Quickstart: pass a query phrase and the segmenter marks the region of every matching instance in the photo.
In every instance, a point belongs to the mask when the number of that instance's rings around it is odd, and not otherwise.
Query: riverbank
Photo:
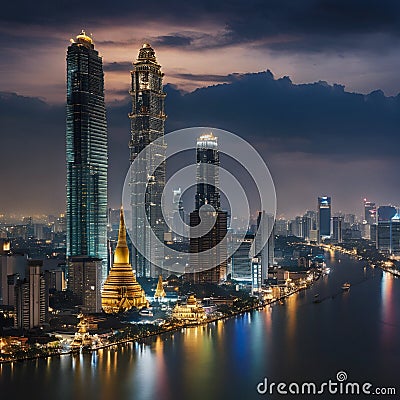
[[[261,310],[268,306],[278,302],[284,301],[287,298],[303,290],[310,288],[315,281],[321,276],[318,274],[310,283],[294,289],[277,298],[263,301],[260,303],[244,307],[239,310],[235,310],[225,314],[209,318],[203,322],[195,323],[192,322],[178,323],[164,327],[159,327],[154,332],[150,332],[121,339],[117,341],[90,348],[80,349],[79,350],[73,349],[66,351],[55,352],[54,349],[47,354],[40,354],[32,356],[26,356],[18,357],[2,360],[0,360],[0,364],[12,363],[17,362],[22,362],[27,360],[44,359],[51,357],[57,357],[76,354],[81,352],[81,351],[89,353],[95,352],[99,350],[122,345],[133,342],[139,342],[145,339],[159,335],[176,332],[186,328],[188,328],[205,325],[224,320],[255,310]]]
[[[377,267],[384,271],[393,275],[400,278],[400,269],[394,268],[396,261],[386,256],[381,253],[376,249],[372,253],[370,248],[360,247],[351,251],[339,245],[329,245],[327,246],[321,245],[320,248],[328,251],[332,250],[337,251],[342,254],[345,254],[351,257],[356,257],[356,258],[365,262],[371,267],[373,268]]]

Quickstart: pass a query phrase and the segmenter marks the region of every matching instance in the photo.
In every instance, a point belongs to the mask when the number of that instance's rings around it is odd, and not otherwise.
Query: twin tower
[[[104,76],[101,56],[95,48],[92,38],[83,31],[72,41],[67,52],[67,108],[66,127],[67,195],[67,257],[69,261],[74,257],[92,257],[102,260],[100,278],[103,283],[108,275],[107,225],[107,191],[108,145],[106,115],[104,96]],[[162,89],[162,77],[161,67],[157,62],[154,50],[149,44],[144,44],[132,69],[130,93],[132,100],[132,110],[129,116],[131,122],[130,157],[131,163],[150,142],[163,137],[165,120],[164,103],[165,95]],[[140,248],[145,248],[148,253],[147,259],[134,249],[132,262],[139,276],[157,276],[160,271],[148,261],[148,258],[163,258],[162,247],[152,242],[148,231],[143,229],[144,207],[151,227],[162,244],[164,239],[164,223],[161,210],[161,197],[165,184],[165,163],[161,163],[147,189],[145,207],[136,203],[136,189],[146,177],[139,174],[131,176],[133,229],[136,237],[142,242]],[[160,149],[153,154],[150,163],[158,162],[160,157],[165,157],[165,147],[161,144]]]

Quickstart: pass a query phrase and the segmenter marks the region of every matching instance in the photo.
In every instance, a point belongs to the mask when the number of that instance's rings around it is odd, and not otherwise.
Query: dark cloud
[[[122,62],[105,62],[103,66],[104,71],[107,72],[124,72],[128,73],[132,68],[132,61],[124,61]]]
[[[360,33],[385,32],[400,33],[399,22],[400,18],[399,14],[400,6],[396,0],[357,0],[353,1],[339,0],[312,0],[283,2],[279,1],[264,2],[260,0],[254,0],[229,15],[228,29],[234,32],[242,32],[245,38],[255,38],[259,36],[291,33],[302,34],[313,34],[317,32],[326,34],[351,33]],[[251,20],[245,20],[251,15]]]
[[[120,40],[110,40],[96,41],[96,45],[100,46],[123,47],[129,47],[136,46],[139,41],[149,42],[154,47],[158,49],[163,48],[183,48],[188,51],[199,51],[212,48],[216,48],[231,44],[230,41],[225,32],[214,34],[199,32],[184,31],[176,33],[170,33],[169,35],[149,36],[145,36],[141,38],[131,38]]]
[[[235,80],[242,75],[240,74],[219,75],[211,74],[199,74],[183,73],[170,71],[168,75],[170,77],[178,78],[181,80],[200,82],[219,82],[226,83],[235,81]]]
[[[135,2],[124,0],[111,7],[108,1],[85,2],[67,1],[53,2],[48,1],[34,2],[24,0],[20,2],[7,2],[2,5],[2,14],[0,18],[8,34],[16,31],[14,23],[18,26],[18,31],[28,33],[31,25],[41,25],[44,31],[43,40],[52,39],[48,29],[57,29],[62,23],[63,29],[90,26],[94,29],[133,23],[140,21],[167,24],[202,27],[211,22],[220,26],[218,34],[209,32],[204,27],[201,33],[198,28],[193,32],[173,32],[153,38],[158,46],[175,47],[185,47],[193,49],[220,47],[235,44],[247,44],[269,48],[278,51],[313,51],[355,49],[378,51],[392,47],[395,41],[399,43],[400,29],[400,3],[395,0],[322,0],[284,1],[272,0],[267,2],[263,0],[227,0],[219,2],[208,0],[193,2],[178,0],[167,2],[159,0],[153,0],[151,7],[141,7]],[[127,39],[124,43],[129,45],[133,39]],[[103,44],[121,43],[109,41]]]
[[[174,99],[169,104],[167,110],[172,117],[168,122],[170,130],[181,128],[184,124],[198,126],[215,126],[230,130],[260,143],[271,151],[284,152],[302,152],[312,154],[337,155],[346,156],[350,154],[355,157],[377,156],[376,145],[385,149],[385,156],[398,156],[397,150],[389,144],[395,142],[400,122],[400,97],[385,97],[380,90],[367,95],[346,92],[342,85],[330,85],[325,82],[297,85],[292,83],[288,77],[277,79],[269,71],[261,73],[237,75],[235,81],[230,84],[219,85],[200,89],[188,94],[183,94],[172,89],[167,91],[169,98]]]
[[[163,36],[159,36],[152,41],[152,42],[155,46],[176,47],[186,47],[191,45],[193,41],[193,38],[189,36],[181,35],[167,35]]]
[[[226,76],[229,83],[212,86],[189,93],[180,92],[171,85],[166,85],[167,131],[192,126],[213,126],[234,132],[252,143],[271,165],[283,207],[289,207],[294,198],[298,197],[297,207],[313,207],[307,203],[318,191],[336,194],[350,204],[365,195],[386,197],[390,195],[394,203],[400,194],[396,185],[387,185],[387,182],[395,182],[400,158],[397,147],[398,130],[400,125],[400,96],[387,97],[379,90],[366,95],[347,92],[342,85],[330,85],[325,82],[296,85],[287,77],[276,80],[270,71],[254,74],[241,74]],[[65,202],[64,192],[65,178],[65,106],[50,106],[40,99],[24,97],[11,93],[0,93],[0,169],[7,182],[6,189],[1,192],[0,209],[46,210],[63,209]],[[109,194],[112,206],[120,204],[121,189],[129,162],[128,144],[130,133],[129,117],[130,101],[127,96],[124,100],[109,103],[107,111],[110,155]],[[304,188],[301,198],[296,193]]]

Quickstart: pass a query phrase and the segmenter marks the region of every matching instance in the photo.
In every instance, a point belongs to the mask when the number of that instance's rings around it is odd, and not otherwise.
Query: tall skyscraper
[[[376,213],[377,209],[376,208],[376,204],[373,202],[367,201],[367,199],[364,199],[364,220],[365,220],[367,224],[371,225],[376,223]]]
[[[240,244],[236,251],[232,255],[231,259],[232,267],[232,279],[240,281],[252,281],[252,271],[251,267],[252,257],[251,251],[252,245],[254,241],[254,234],[246,234],[245,238],[240,240]],[[236,237],[233,235],[233,240],[237,241]],[[243,235],[239,235],[241,239]]]
[[[107,272],[107,171],[108,167],[106,115],[104,97],[104,78],[102,64],[102,60],[94,46],[92,39],[83,32],[70,42],[67,53],[67,105],[66,128],[67,194],[67,211],[66,215],[67,229],[67,258],[74,256],[88,256],[102,259],[102,281],[106,280]]]
[[[251,259],[252,280],[252,294],[257,295],[259,292],[261,288],[263,283],[262,274],[262,267],[260,258],[256,257],[255,257]]]
[[[323,196],[318,198],[318,226],[320,238],[330,237],[331,233],[331,197]]]
[[[218,139],[211,132],[200,136],[197,141],[196,152],[197,170],[195,204],[195,209],[190,215],[190,266],[184,279],[196,283],[211,283],[218,284],[226,277],[227,265],[227,248],[226,241],[223,240],[227,233],[227,212],[221,210],[220,203],[219,180],[219,166]],[[201,228],[206,225],[213,226],[209,230]],[[199,253],[208,251],[209,255],[206,256]]]
[[[284,219],[277,219],[275,222],[275,234],[278,235],[286,237],[288,234],[288,221]]]
[[[340,216],[334,216],[332,219],[332,241],[335,243],[342,243],[342,217]]]
[[[391,220],[396,214],[396,208],[390,205],[383,205],[385,206],[380,206],[377,210],[377,214],[378,218],[377,219],[378,223],[381,222],[386,222]]]
[[[161,207],[161,198],[165,183],[165,144],[153,146],[148,158],[142,162],[147,164],[133,170],[130,178],[132,214],[132,233],[138,243],[138,247],[146,254],[141,254],[137,249],[133,249],[132,260],[133,266],[139,276],[156,277],[161,273],[160,268],[148,260],[155,260],[157,265],[161,265],[164,257],[162,244],[164,240],[165,223],[163,217]],[[139,51],[137,61],[133,63],[133,69],[131,73],[131,87],[130,92],[132,103],[132,110],[129,116],[131,121],[130,162],[134,161],[140,152],[151,142],[164,136],[164,125],[166,117],[164,110],[164,104],[165,94],[163,90],[161,66],[157,62],[154,49],[148,44],[144,44]],[[161,162],[161,163],[149,180],[146,171]],[[141,191],[145,188],[147,183],[145,204],[141,204],[139,199]],[[160,243],[151,240],[149,229],[153,230]],[[150,227],[145,227],[145,218],[148,219]]]
[[[400,214],[396,212],[396,214],[391,220],[391,254],[398,256],[400,253]]]
[[[294,220],[291,221],[290,225],[291,229],[291,233],[292,235],[297,237],[302,238],[304,237],[303,232],[303,221],[301,216],[296,216]]]
[[[219,175],[218,171],[219,163],[218,138],[213,135],[213,133],[209,133],[200,136],[197,141],[196,152],[196,170],[197,176],[195,202],[195,209],[199,210],[202,205],[209,204],[216,210],[220,209]]]
[[[45,279],[41,271],[43,263],[41,260],[29,260],[26,279],[22,280],[19,280],[15,286],[15,316],[14,325],[18,328],[29,329],[40,326],[46,322],[48,311],[48,291],[46,287]]]
[[[310,231],[312,230],[313,224],[312,218],[306,215],[303,215],[302,220],[302,236],[305,240],[309,240],[310,238]]]
[[[259,262],[261,266],[261,285],[268,279],[268,270],[270,266],[273,266],[275,241],[274,224],[274,214],[269,214],[264,211],[258,213],[257,224],[257,232],[255,240],[255,255]],[[262,243],[265,243],[263,247],[262,248]]]

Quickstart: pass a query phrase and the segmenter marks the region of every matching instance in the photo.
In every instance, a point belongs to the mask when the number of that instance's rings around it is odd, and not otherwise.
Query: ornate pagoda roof
[[[107,313],[115,313],[128,310],[133,307],[141,308],[148,306],[148,302],[145,297],[145,294],[141,286],[137,281],[135,275],[129,262],[129,251],[126,240],[126,228],[124,220],[123,210],[121,207],[120,216],[120,222],[117,246],[114,255],[114,262],[109,274],[104,284],[102,295],[102,304],[103,310]]]

